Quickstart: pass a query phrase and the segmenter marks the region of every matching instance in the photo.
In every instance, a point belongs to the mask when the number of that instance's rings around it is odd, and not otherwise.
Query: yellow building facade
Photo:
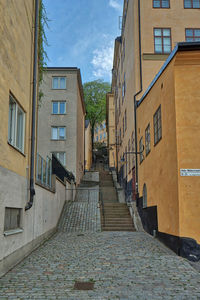
[[[107,138],[106,125],[106,121],[101,122],[103,123],[97,125],[96,127],[95,125],[94,134],[94,144],[95,142],[100,143],[105,143],[103,144],[107,145]]]
[[[129,182],[133,179],[134,155],[125,153],[134,151],[134,137],[135,133],[134,108],[134,98],[138,100],[143,91],[144,92],[167,58],[175,46],[177,42],[186,41],[197,41],[199,37],[199,8],[188,7],[188,1],[183,0],[149,1],[142,0],[134,1],[124,1],[121,36],[116,39],[115,44],[113,67],[112,86],[112,91],[115,97],[116,139],[117,149],[118,171],[121,183]],[[123,159],[126,155],[125,164]]]
[[[108,154],[109,164],[109,168],[112,169],[116,169],[117,164],[116,163],[116,150],[115,131],[115,110],[114,95],[111,93],[107,93],[106,98],[106,118],[107,138]]]
[[[199,196],[200,190],[199,182],[200,170],[200,158],[198,154],[199,144],[199,121],[198,114],[200,110],[199,100],[200,98],[199,84],[200,80],[198,75],[200,71],[200,42],[195,46],[186,43],[178,45],[170,59],[137,104],[137,139],[140,151],[144,147],[144,151],[138,156],[138,176],[139,196],[142,201],[143,208],[147,214],[149,208],[155,206],[157,210],[158,229],[158,235],[162,239],[167,240],[171,239],[173,242],[172,248],[178,253],[181,248],[177,238],[191,238],[200,243],[200,220],[199,216],[200,210]]]
[[[190,194],[196,198],[198,194],[198,187],[196,190],[196,181],[199,176],[180,176],[185,169],[198,169],[198,162],[195,168],[189,153],[182,154],[181,149],[189,146],[186,134],[193,134],[184,122],[188,119],[193,119],[193,112],[183,120],[181,114],[186,114],[187,109],[182,100],[177,101],[179,93],[183,96],[186,92],[181,81],[181,72],[185,72],[184,68],[188,67],[187,71],[191,76],[190,81],[198,81],[197,69],[199,68],[198,56],[196,51],[196,59],[192,59],[192,51],[187,50],[185,55],[177,53],[174,64],[170,63],[159,79],[155,79],[157,74],[171,54],[178,42],[186,42],[191,43],[200,41],[199,8],[200,3],[185,0],[147,1],[143,0],[133,1],[124,1],[121,35],[115,39],[115,43],[112,76],[112,91],[114,95],[115,109],[115,131],[116,161],[119,183],[124,187],[127,200],[133,200],[140,199],[139,203],[147,198],[147,206],[151,212],[148,218],[143,207],[137,207],[143,217],[147,218],[143,225],[146,230],[153,234],[158,230],[161,239],[169,241],[171,237],[176,246],[174,250],[178,252],[181,248],[179,239],[184,237],[195,239],[199,244],[199,224],[197,218],[198,213],[193,211],[193,203],[189,209]],[[151,141],[145,160],[140,154],[146,142],[145,136],[153,138],[153,115],[158,122],[161,115],[163,117],[162,121],[169,125],[165,129],[165,142],[161,141],[154,147]],[[147,95],[148,99],[151,94],[153,99],[146,101],[145,94],[153,79],[157,82]],[[141,97],[145,99],[136,110],[137,104]],[[196,79],[189,71],[196,68]],[[160,101],[167,98],[175,100],[165,100],[159,111]],[[153,226],[148,231],[148,226],[154,218]],[[199,91],[193,91],[186,85],[191,93],[188,97]],[[196,201],[194,205],[199,213],[199,205]],[[178,126],[178,120],[184,121],[182,125]],[[163,77],[158,88],[154,88]],[[189,218],[194,212],[194,217]],[[192,186],[188,183],[192,181]]]

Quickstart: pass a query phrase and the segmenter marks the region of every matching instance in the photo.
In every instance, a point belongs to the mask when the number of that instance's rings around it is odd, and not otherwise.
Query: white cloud
[[[115,9],[121,13],[122,13],[123,6],[122,1],[123,0],[118,1],[120,0],[116,1],[118,0],[109,0],[109,6],[110,6]]]
[[[94,70],[93,71],[93,75],[97,78],[110,77],[111,79],[111,72],[113,65],[113,55],[114,49],[113,45],[109,45],[109,46],[99,49],[95,49],[93,52],[93,58],[91,62],[93,66]]]

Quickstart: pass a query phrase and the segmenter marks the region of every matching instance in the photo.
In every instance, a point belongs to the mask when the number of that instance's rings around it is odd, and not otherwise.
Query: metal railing
[[[36,175],[36,181],[41,184],[47,187],[51,188],[52,186],[52,180],[51,182],[52,176],[52,161],[48,156],[46,160],[39,154],[37,152],[37,158]]]

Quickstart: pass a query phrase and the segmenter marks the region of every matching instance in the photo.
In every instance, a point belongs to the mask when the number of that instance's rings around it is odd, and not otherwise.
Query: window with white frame
[[[52,140],[65,140],[66,138],[66,128],[64,127],[51,127],[51,136]]]
[[[150,151],[151,147],[150,146],[150,124],[148,124],[147,128],[145,130],[145,145],[146,155],[148,155]]]
[[[55,76],[57,77],[52,77],[52,89],[66,89],[66,77],[59,77]]]
[[[169,28],[154,28],[154,45],[155,53],[157,53],[166,54],[171,52],[171,29]]]
[[[19,150],[24,153],[24,145],[25,125],[25,113],[21,107],[19,106],[14,97],[10,94],[9,99],[9,115],[8,134],[8,142],[13,146]]]
[[[139,153],[140,158],[140,162],[141,164],[144,159],[144,155],[143,152],[144,148],[143,143],[143,138],[142,136],[139,142],[139,149],[140,155]]]
[[[52,114],[66,114],[66,101],[52,101]]]
[[[62,164],[64,166],[66,166],[66,153],[64,152],[53,152],[53,153],[59,160]]]

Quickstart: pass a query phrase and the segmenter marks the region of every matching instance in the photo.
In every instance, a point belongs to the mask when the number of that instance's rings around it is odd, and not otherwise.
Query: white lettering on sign
[[[183,176],[200,176],[200,169],[180,169],[180,175]]]

